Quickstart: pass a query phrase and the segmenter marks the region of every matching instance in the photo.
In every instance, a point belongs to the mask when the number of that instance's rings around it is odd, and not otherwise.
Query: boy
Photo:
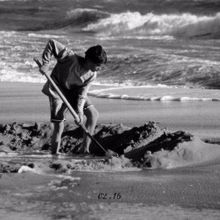
[[[42,65],[40,69],[41,73],[47,72],[49,68],[49,63],[53,55],[58,60],[50,75],[78,115],[82,124],[84,115],[86,116],[86,121],[85,126],[92,136],[94,131],[98,117],[98,112],[87,97],[87,93],[91,84],[95,79],[98,71],[101,65],[107,63],[107,56],[105,50],[99,45],[91,47],[85,52],[85,57],[82,57],[76,54],[71,50],[67,49],[64,45],[54,40],[49,40],[42,55]],[[53,132],[51,138],[51,154],[59,154],[59,152],[61,141],[61,137],[64,127],[65,114],[67,110],[67,108],[57,93],[47,80],[42,90],[43,93],[49,97],[51,116],[51,122],[53,126]],[[91,141],[84,133],[83,142],[81,148],[81,153],[90,153],[89,148]]]

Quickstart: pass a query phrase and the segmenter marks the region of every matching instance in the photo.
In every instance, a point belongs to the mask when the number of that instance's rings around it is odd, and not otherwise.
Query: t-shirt
[[[96,79],[97,73],[90,71],[85,71],[82,67],[81,63],[83,58],[79,56],[59,42],[51,39],[47,44],[42,55],[42,62],[45,67],[49,66],[50,61],[53,56],[56,58],[57,62],[54,68],[53,68],[51,76],[59,87],[62,89],[72,91],[70,90],[78,88],[79,99],[85,99],[90,86],[92,82]],[[55,98],[59,98],[59,96],[49,82],[47,81],[42,90],[43,93],[47,95]],[[81,109],[83,108],[84,100],[77,101],[82,105],[78,107]]]

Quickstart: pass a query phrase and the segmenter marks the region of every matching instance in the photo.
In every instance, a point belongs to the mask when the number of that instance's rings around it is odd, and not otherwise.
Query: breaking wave
[[[138,12],[132,12],[128,11],[123,13],[115,14],[111,14],[108,18],[103,18],[87,26],[83,31],[96,31],[99,35],[110,36],[120,36],[124,37],[131,36],[143,36],[147,37],[152,36],[162,36],[185,37],[200,37],[215,38],[219,38],[220,34],[220,13],[218,13],[213,16],[208,16],[194,15],[189,13],[177,14],[162,14],[158,15],[153,13],[148,13],[143,15]]]
[[[25,19],[23,27],[18,30],[43,30],[67,28],[71,30],[76,29],[79,31],[96,33],[100,36],[109,37],[109,36],[126,38],[130,37],[139,38],[165,37],[186,38],[220,38],[220,13],[216,13],[215,15],[196,15],[188,12],[176,14],[172,14],[162,13],[164,14],[149,13],[143,14],[137,11],[133,12],[129,11],[118,13],[110,13],[103,10],[88,8],[76,8],[63,12],[64,16],[60,20],[60,16],[48,19],[48,21],[43,20],[39,23],[34,22],[31,26],[27,25]]]
[[[88,9],[82,8],[78,8],[76,9],[72,9],[74,10],[67,11],[66,16],[66,20],[70,22],[72,24],[76,24],[81,25],[89,23],[98,21],[99,19],[103,19],[109,16],[109,13],[105,12],[95,9]]]

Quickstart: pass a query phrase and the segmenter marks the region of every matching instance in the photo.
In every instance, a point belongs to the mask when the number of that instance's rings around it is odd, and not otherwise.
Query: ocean
[[[126,92],[120,95],[119,98],[126,99],[132,98],[143,100],[195,101],[202,100],[216,101],[220,100],[218,92],[220,85],[220,0],[150,0],[146,1],[140,0],[65,0],[0,0],[0,81],[7,81],[30,82],[34,83],[45,82],[45,78],[39,73],[32,57],[40,57],[49,38],[56,39],[83,56],[86,49],[92,45],[101,44],[106,49],[108,56],[108,64],[100,71],[96,84],[107,84],[113,87],[127,88],[128,92],[130,87],[147,87],[146,92],[141,92],[132,97]],[[115,96],[100,93],[99,96],[110,98]],[[148,91],[155,91],[155,94],[148,95]],[[91,93],[96,96],[98,91]]]

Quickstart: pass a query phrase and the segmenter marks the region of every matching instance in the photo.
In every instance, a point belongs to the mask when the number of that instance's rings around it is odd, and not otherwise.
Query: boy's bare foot
[[[50,150],[52,155],[59,155],[60,154],[59,149],[59,148],[55,146],[51,146],[51,149]]]
[[[80,154],[90,154],[89,148],[85,148],[85,147],[81,145],[78,150],[77,152]]]

